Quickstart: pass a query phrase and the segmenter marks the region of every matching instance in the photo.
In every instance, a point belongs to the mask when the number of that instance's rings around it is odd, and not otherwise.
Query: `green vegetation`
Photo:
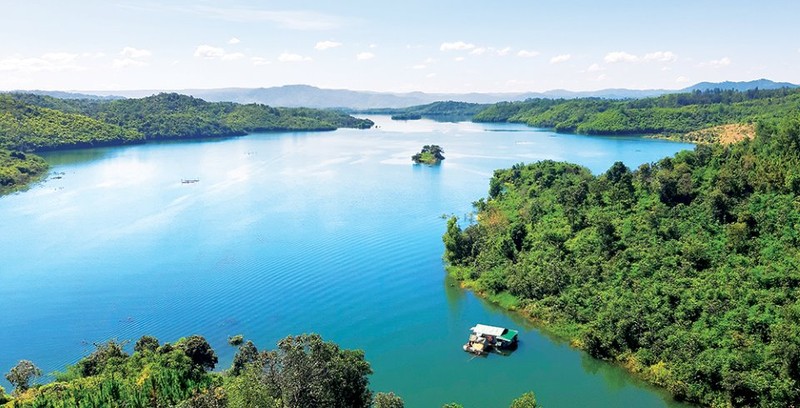
[[[469,120],[475,115],[489,106],[489,105],[461,102],[447,101],[435,102],[430,104],[401,108],[372,109],[363,111],[359,113],[391,115],[393,120],[414,120],[423,118],[427,118],[440,121],[458,121]]]
[[[462,229],[452,217],[443,238],[449,273],[478,291],[488,294],[509,294],[519,300],[518,311],[552,329],[596,357],[616,361],[654,384],[665,387],[676,397],[709,406],[795,406],[800,399],[800,172],[800,119],[796,115],[777,124],[760,124],[755,138],[730,145],[702,145],[632,171],[619,162],[597,177],[585,168],[571,164],[548,161],[496,171],[490,183],[488,198],[476,202],[477,222]]]
[[[129,144],[153,140],[233,136],[258,131],[282,131],[333,130],[340,127],[369,128],[374,124],[367,119],[358,119],[340,112],[301,108],[274,108],[259,104],[211,103],[192,97],[173,93],[156,95],[139,99],[109,100],[58,99],[46,96],[30,94],[0,94],[0,193],[8,192],[21,187],[41,176],[47,168],[42,160],[29,152],[61,149]],[[15,156],[21,154],[11,152],[24,152],[22,159]]]
[[[250,353],[247,358],[238,360],[242,365],[238,371],[231,370],[221,373],[211,373],[217,361],[216,354],[202,336],[191,336],[172,343],[161,344],[148,335],[140,339],[132,356],[124,352],[124,344],[113,341],[96,345],[96,350],[62,373],[57,373],[55,383],[31,387],[30,380],[42,373],[31,362],[23,360],[5,376],[16,388],[12,397],[0,392],[0,399],[11,400],[5,407],[160,407],[165,406],[188,407],[368,407],[373,403],[366,376],[372,372],[361,351],[340,349],[336,344],[323,341],[319,335],[289,336],[280,341],[277,350],[258,352],[249,340],[241,346],[237,355]],[[392,401],[402,400],[390,393]]]
[[[681,134],[723,124],[749,123],[767,119],[782,118],[800,111],[800,90],[784,88],[773,90],[727,91],[717,90],[678,94],[670,94],[657,97],[632,100],[613,100],[594,98],[586,98],[567,100],[533,99],[521,102],[504,102],[493,105],[475,115],[473,120],[479,122],[515,122],[537,127],[552,128],[560,132],[572,132],[602,135],[627,134]]]
[[[418,120],[422,119],[422,115],[417,113],[399,113],[391,116],[392,121],[393,120]]]
[[[0,194],[3,194],[14,191],[40,178],[46,173],[48,166],[46,162],[40,157],[29,153],[15,152],[0,149]]]
[[[436,145],[425,145],[422,149],[420,153],[414,154],[412,157],[412,161],[416,164],[439,165],[445,158],[443,155],[444,151],[440,146]]]

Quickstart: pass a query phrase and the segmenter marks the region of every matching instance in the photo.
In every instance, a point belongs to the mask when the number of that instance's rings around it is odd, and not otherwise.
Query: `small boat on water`
[[[479,355],[486,354],[493,349],[512,349],[516,347],[518,343],[518,331],[516,330],[499,327],[480,324],[477,324],[470,329],[470,335],[468,341],[463,347],[464,351],[470,352]]]

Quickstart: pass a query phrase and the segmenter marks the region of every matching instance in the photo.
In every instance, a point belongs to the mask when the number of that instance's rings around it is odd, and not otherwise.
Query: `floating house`
[[[516,330],[499,327],[480,324],[477,324],[469,330],[471,330],[468,342],[462,347],[466,351],[471,352],[479,355],[488,353],[492,348],[501,349],[513,348],[517,346],[518,340],[518,331]]]

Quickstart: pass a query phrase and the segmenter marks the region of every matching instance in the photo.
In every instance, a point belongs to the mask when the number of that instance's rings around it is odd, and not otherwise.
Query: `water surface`
[[[401,394],[409,407],[435,407],[455,400],[467,407],[501,407],[530,389],[545,406],[660,407],[674,404],[663,394],[627,376],[621,369],[594,359],[544,335],[515,316],[482,301],[446,279],[442,262],[444,214],[464,215],[471,211],[471,202],[485,196],[493,169],[544,159],[575,161],[599,174],[619,159],[632,168],[688,148],[692,145],[631,137],[592,137],[556,134],[519,125],[390,121],[387,117],[375,117],[378,129],[299,133],[260,133],[238,138],[164,143],[51,153],[47,155],[55,176],[28,191],[0,198],[0,309],[4,314],[0,338],[0,371],[4,372],[22,358],[31,359],[46,372],[58,371],[92,350],[92,343],[114,338],[133,341],[146,333],[168,342],[190,334],[204,334],[220,355],[219,369],[228,367],[235,350],[226,343],[227,336],[241,333],[261,347],[273,348],[277,340],[289,334],[316,332],[344,347],[364,349],[374,370],[371,388]],[[475,322],[520,328],[521,347],[511,355],[474,358],[460,349]],[[447,159],[438,167],[413,166],[409,158],[426,143],[443,146]],[[181,179],[199,179],[198,183],[184,184]]]

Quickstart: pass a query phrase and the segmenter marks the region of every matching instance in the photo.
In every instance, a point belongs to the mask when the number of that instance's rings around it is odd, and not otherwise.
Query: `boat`
[[[470,352],[479,355],[487,354],[493,349],[499,350],[504,349],[515,349],[518,343],[518,330],[481,324],[477,324],[470,329],[470,335],[468,341],[463,347],[464,351]]]
[[[199,179],[181,179],[181,183],[184,184],[191,184],[199,182]]]

